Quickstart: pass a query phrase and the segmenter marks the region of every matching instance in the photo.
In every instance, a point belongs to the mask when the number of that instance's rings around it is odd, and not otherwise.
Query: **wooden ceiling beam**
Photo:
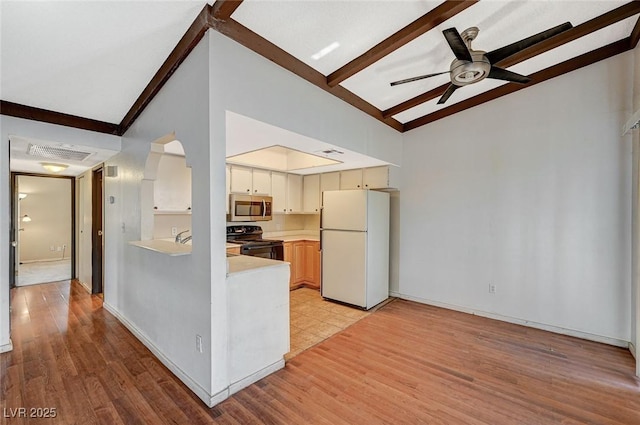
[[[630,49],[635,49],[635,48],[640,40],[640,17],[639,17],[630,36]]]
[[[120,124],[123,135],[160,90],[195,47],[202,38],[211,25],[211,7],[207,3],[202,10],[157,72],[137,99],[123,119]]]
[[[107,134],[121,135],[119,125],[86,118],[19,104],[2,100],[0,103],[0,114],[2,115],[65,126]]]
[[[379,60],[418,37],[467,8],[478,2],[480,0],[448,0],[376,45],[361,55],[327,76],[326,81],[328,86],[333,87]]]
[[[587,35],[640,13],[640,1],[633,1],[576,26],[573,28],[534,45],[515,54],[497,63],[502,67],[509,67],[543,53]]]
[[[640,1],[633,1],[581,24],[573,28],[534,45],[495,64],[501,67],[506,68],[526,60],[601,29],[625,19],[640,13]],[[449,84],[447,83],[392,107],[382,112],[384,118],[388,118],[431,100],[441,96],[447,88]]]
[[[526,88],[531,87],[537,84],[592,64],[630,50],[630,38],[626,38],[610,44],[537,72],[531,75],[531,82],[526,85],[522,85],[511,83],[506,84],[495,89],[491,90],[425,116],[415,119],[404,124],[403,130],[408,131],[454,114]]]
[[[239,7],[243,0],[218,0],[211,6],[211,13],[214,19],[225,21],[231,18],[231,16],[235,10]]]
[[[267,59],[337,97],[366,113],[376,119],[399,131],[402,131],[402,123],[392,118],[383,118],[380,110],[341,86],[330,87],[327,83],[324,75],[244,26],[232,19],[225,21],[212,21],[212,28]]]

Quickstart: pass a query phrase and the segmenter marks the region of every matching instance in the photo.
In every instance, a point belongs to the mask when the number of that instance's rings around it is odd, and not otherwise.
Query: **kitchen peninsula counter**
[[[274,239],[283,240],[283,242],[290,242],[307,240],[308,241],[319,241],[320,237],[318,232],[307,231],[295,232],[289,231],[287,232],[271,232],[263,234],[263,239]]]
[[[232,254],[227,254],[228,270],[228,275],[254,271],[258,269],[277,267],[288,267],[290,264],[282,261],[275,260],[252,256]]]
[[[170,256],[177,256],[190,255],[192,251],[192,244],[180,244],[173,241],[158,239],[153,240],[139,241],[130,241],[129,244],[135,246],[160,253]]]

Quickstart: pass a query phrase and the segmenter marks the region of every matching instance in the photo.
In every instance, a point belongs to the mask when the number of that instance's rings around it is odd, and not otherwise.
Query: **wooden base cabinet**
[[[284,260],[290,263],[290,289],[296,289],[302,286],[318,289],[320,286],[320,257],[319,242],[315,241],[304,241],[284,242]]]

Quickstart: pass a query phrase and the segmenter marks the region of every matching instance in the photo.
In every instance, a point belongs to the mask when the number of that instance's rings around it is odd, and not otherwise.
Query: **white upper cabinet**
[[[302,213],[302,176],[293,174],[287,174],[287,213]]]
[[[319,173],[314,175],[305,175],[303,178],[303,213],[319,213],[320,207],[320,177]]]
[[[362,189],[362,180],[363,176],[362,169],[356,169],[352,170],[346,170],[340,172],[340,190]]]
[[[230,189],[231,193],[237,193],[255,195],[270,195],[271,191],[271,172],[266,170],[254,169],[235,166],[231,165],[231,184]]]
[[[231,170],[229,165],[226,165],[226,213],[229,214],[230,198],[230,194],[231,190],[230,186],[231,182]]]
[[[399,171],[398,167],[392,166],[382,166],[378,167],[367,168],[363,169],[363,189],[384,189],[399,188]]]
[[[251,194],[253,182],[252,169],[234,166],[231,166],[230,174],[231,178],[230,189],[231,193],[238,193]]]
[[[287,213],[287,176],[285,173],[275,172],[271,172],[271,184],[272,202],[273,200],[272,209],[272,213]]]
[[[392,166],[382,166],[360,169],[340,171],[340,190],[361,189],[395,189],[399,188],[399,171],[398,167]]]
[[[253,169],[253,189],[252,194],[257,195],[271,195],[271,172],[266,170]]]
[[[322,192],[330,190],[340,190],[340,172],[332,172],[328,173],[324,173],[320,175],[320,191]]]

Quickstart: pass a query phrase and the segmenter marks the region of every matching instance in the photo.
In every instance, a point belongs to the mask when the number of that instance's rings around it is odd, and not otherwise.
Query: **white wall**
[[[27,197],[20,201],[21,216],[28,215],[33,220],[20,223],[19,246],[21,262],[29,262],[47,260],[59,260],[65,258],[69,259],[71,255],[72,215],[71,179],[38,177],[32,176],[17,176],[17,188],[19,192],[26,193]]]
[[[329,94],[220,34],[209,31],[211,78],[210,82],[211,116],[211,178],[212,191],[210,195],[212,228],[212,241],[219,240],[221,246],[212,246],[212,259],[223,256],[224,227],[226,210],[225,171],[225,111],[231,111],[321,141],[330,143],[392,163],[402,165],[402,135],[394,130]],[[222,322],[219,318],[224,310],[218,304],[226,295],[224,278],[214,268],[215,262],[212,266],[212,279],[211,298],[213,323]],[[213,353],[214,373],[212,380],[214,389],[225,385],[215,373],[216,359],[223,359],[226,354],[219,351]],[[220,230],[215,236],[213,229]],[[177,134],[178,140],[184,140]]]
[[[621,344],[630,339],[631,137],[621,138],[620,130],[631,108],[633,53],[626,53],[414,130],[405,135],[402,175],[401,220],[401,263],[399,293],[408,298],[554,327]],[[489,284],[497,285],[496,294],[489,294]]]
[[[173,365],[172,369],[205,401],[213,394],[211,382],[212,359],[211,354],[212,347],[226,346],[226,313],[223,308],[221,328],[225,330],[212,338],[211,303],[212,270],[216,272],[214,279],[224,282],[226,268],[222,232],[224,216],[215,217],[217,224],[214,236],[222,242],[211,250],[212,217],[209,198],[219,196],[211,185],[209,169],[210,154],[208,82],[209,78],[208,43],[206,37],[193,51],[123,137],[121,153],[107,163],[118,167],[118,177],[105,179],[105,196],[114,196],[115,204],[105,204],[105,306],[136,331],[145,342],[152,345],[161,358]],[[128,241],[141,240],[140,219],[140,191],[150,144],[155,140],[173,132],[182,143],[193,178],[192,190],[193,198],[192,226],[198,240],[191,255],[172,257],[129,245]],[[202,335],[204,353],[196,352],[196,335]],[[226,380],[226,367],[216,371]],[[224,183],[219,190],[224,194]]]
[[[10,223],[9,164],[8,145],[10,136],[20,136],[52,141],[116,150],[120,149],[120,137],[44,123],[1,115],[0,120],[0,177],[0,351],[10,348],[9,311],[9,294],[8,283],[9,263]]]
[[[635,130],[630,132],[633,140],[633,209],[632,211],[633,221],[632,278],[632,291],[631,348],[632,353],[636,356],[636,374],[640,377],[640,354],[638,351],[638,342],[640,339],[640,230],[640,130]],[[633,107],[629,115],[640,109],[640,45],[634,49],[633,98]]]

